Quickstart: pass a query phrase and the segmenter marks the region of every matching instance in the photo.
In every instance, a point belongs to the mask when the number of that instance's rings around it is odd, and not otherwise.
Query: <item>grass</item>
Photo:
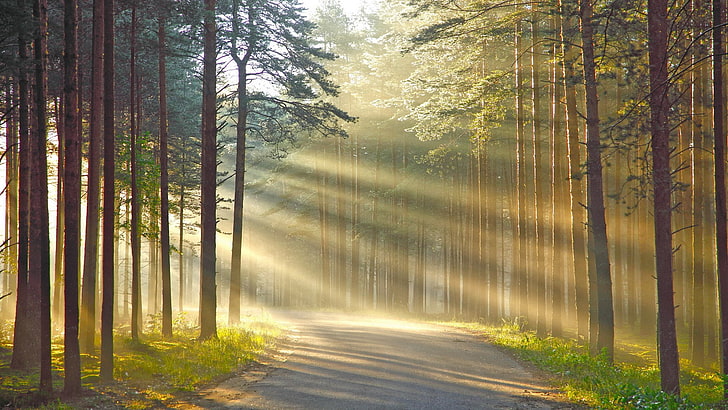
[[[618,345],[616,349],[617,360],[611,365],[605,355],[591,356],[586,347],[573,341],[549,337],[541,338],[529,331],[525,331],[516,323],[506,323],[501,326],[488,326],[470,323],[448,324],[466,328],[483,335],[491,342],[508,350],[518,357],[534,364],[539,368],[555,375],[554,380],[569,400],[592,408],[615,409],[702,409],[727,408],[722,401],[722,380],[719,374],[692,366],[687,360],[681,360],[681,379],[682,397],[677,397],[661,392],[659,370],[653,360],[638,352],[648,352],[650,347],[635,345]]]
[[[219,328],[218,338],[202,342],[196,340],[199,331],[181,316],[175,321],[174,336],[169,339],[163,338],[159,331],[159,317],[151,317],[141,340],[135,341],[125,334],[115,334],[114,384],[99,384],[99,358],[96,354],[82,356],[82,382],[86,390],[83,396],[69,401],[60,396],[43,397],[37,392],[38,380],[37,372],[16,371],[9,368],[12,346],[0,334],[0,407],[36,407],[55,408],[99,407],[113,405],[140,409],[169,406],[190,392],[202,386],[222,379],[255,360],[258,355],[273,344],[281,331],[266,317],[248,317],[240,326]],[[62,390],[62,346],[59,339],[53,342],[54,391]]]

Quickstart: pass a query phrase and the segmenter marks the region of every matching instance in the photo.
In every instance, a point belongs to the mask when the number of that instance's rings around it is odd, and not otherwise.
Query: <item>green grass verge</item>
[[[167,340],[159,333],[158,318],[151,318],[140,341],[135,341],[126,335],[115,335],[115,351],[114,374],[116,382],[111,384],[99,384],[99,358],[96,354],[82,356],[82,382],[87,391],[80,399],[67,401],[61,397],[40,397],[37,391],[38,381],[37,372],[16,371],[9,368],[12,345],[7,342],[0,344],[0,407],[37,407],[45,403],[46,408],[95,407],[105,401],[128,408],[140,408],[165,407],[186,393],[206,384],[220,380],[251,362],[268,347],[272,345],[282,331],[268,318],[251,316],[238,326],[219,328],[217,338],[202,342],[196,340],[199,331],[182,318],[175,321],[174,336]],[[54,384],[56,393],[62,389],[62,346],[59,340],[54,340],[53,351]]]
[[[660,392],[659,369],[649,360],[631,359],[610,364],[603,355],[591,356],[586,347],[570,340],[549,337],[539,338],[532,332],[522,330],[518,324],[505,324],[501,326],[487,326],[469,323],[447,323],[485,335],[489,341],[508,350],[519,357],[554,375],[554,382],[571,401],[593,408],[614,409],[702,409],[727,408],[722,401],[722,381],[719,374],[694,367],[686,360],[681,360],[681,377],[682,397],[677,397]],[[636,357],[618,351],[616,356]],[[649,351],[648,347],[642,345],[643,351]],[[618,345],[617,350],[627,348]]]

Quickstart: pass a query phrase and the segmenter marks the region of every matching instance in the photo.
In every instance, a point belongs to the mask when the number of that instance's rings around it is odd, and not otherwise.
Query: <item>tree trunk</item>
[[[48,60],[47,37],[48,20],[46,0],[37,0],[34,5],[34,16],[38,24],[34,46],[35,60],[35,124],[31,148],[31,174],[30,199],[28,285],[30,291],[29,308],[32,333],[39,336],[40,344],[39,358],[40,370],[40,391],[45,392],[52,392],[51,357],[50,284],[50,259],[47,170],[48,171],[46,142],[47,144],[47,68]]]
[[[351,287],[351,308],[357,310],[362,308],[361,298],[362,294],[361,281],[360,250],[361,245],[360,240],[359,224],[360,212],[360,202],[361,198],[359,174],[359,165],[360,155],[358,135],[353,135],[352,147],[351,178],[353,184],[351,192],[351,223],[352,227],[351,236],[351,262],[352,266]]]
[[[714,150],[715,158],[716,228],[717,257],[720,309],[721,341],[721,364],[722,374],[728,374],[728,236],[727,227],[725,166],[726,156],[725,104],[724,97],[723,58],[725,51],[723,41],[723,26],[725,21],[723,0],[713,0],[713,77],[714,109],[713,114],[715,142]],[[728,399],[728,381],[724,380],[723,392],[724,398]]]
[[[527,314],[527,291],[528,287],[527,278],[527,263],[524,258],[528,252],[527,231],[526,198],[525,127],[525,122],[523,65],[521,61],[522,43],[522,24],[519,19],[516,24],[515,33],[515,85],[516,89],[515,100],[515,129],[516,147],[515,160],[516,164],[515,205],[514,241],[513,250],[514,257],[513,262],[513,275],[510,299],[512,316],[525,318]]]
[[[162,335],[166,338],[172,337],[172,309],[170,255],[169,199],[168,141],[167,106],[166,50],[166,23],[164,17],[158,17],[158,43],[159,49],[158,53],[159,93],[159,112],[160,170],[160,212],[161,224],[160,229],[162,281]]]
[[[184,187],[181,187],[179,201],[179,246],[178,250],[179,252],[178,265],[179,279],[179,312],[184,314],[185,310],[186,280],[186,276],[190,274],[185,269],[185,256],[186,254],[184,248],[184,226],[185,196],[185,191]]]
[[[240,5],[240,1],[233,1],[233,17],[232,25],[233,31],[230,50],[231,56],[236,63],[238,75],[238,112],[236,124],[236,163],[235,161],[233,216],[232,249],[230,279],[230,290],[228,316],[230,325],[240,323],[240,301],[241,289],[244,201],[246,155],[247,123],[249,109],[248,104],[248,75],[247,66],[254,49],[250,41],[245,46],[245,53],[241,56],[238,52],[238,40],[242,40],[239,24],[238,12]],[[255,22],[254,10],[249,6],[247,18],[247,25],[252,34]]]
[[[65,221],[64,252],[64,302],[65,306],[64,329],[64,395],[74,395],[80,392],[81,386],[79,342],[78,338],[79,310],[78,294],[80,263],[79,257],[80,253],[81,169],[81,140],[79,96],[78,65],[78,45],[77,41],[78,23],[78,11],[77,0],[64,0],[64,112],[65,116],[64,127],[65,150],[64,199]]]
[[[6,226],[7,255],[4,259],[5,271],[4,280],[6,289],[12,289],[12,276],[18,272],[17,268],[18,216],[18,139],[19,121],[18,110],[11,111],[6,123],[6,187],[7,191],[6,200]],[[14,104],[19,104],[19,83],[18,79],[22,75],[18,69],[15,76],[7,78],[6,106],[10,108]],[[0,301],[0,311],[11,308],[12,298]]]
[[[326,189],[327,180],[325,162],[323,167],[318,167],[318,157],[316,163],[317,195],[319,215],[321,268],[321,292],[318,303],[325,308],[330,307],[332,294],[328,233],[328,211]],[[326,152],[325,147],[322,150],[322,154],[325,160]]]
[[[54,318],[61,318],[63,310],[62,308],[63,278],[63,263],[64,251],[63,242],[64,240],[63,229],[65,218],[64,199],[65,152],[65,109],[65,102],[54,98],[53,99],[55,103],[56,125],[56,129],[58,140],[58,156],[57,172],[58,178],[56,188],[57,207],[56,212],[55,250],[53,267],[52,312]]]
[[[567,230],[562,227],[560,221],[566,221],[564,207],[557,207],[560,198],[568,198],[568,190],[566,186],[567,177],[563,160],[567,155],[565,147],[564,132],[564,110],[562,104],[564,78],[561,69],[563,61],[557,57],[563,55],[559,49],[560,45],[554,42],[551,51],[553,62],[551,68],[551,115],[552,119],[550,141],[551,151],[550,155],[551,181],[550,203],[551,207],[550,225],[551,229],[550,291],[551,295],[551,336],[558,337],[563,336],[564,290],[564,257],[568,240],[566,236]],[[551,19],[551,31],[558,32],[561,28],[561,17],[555,14]]]
[[[595,287],[596,300],[591,300],[590,303],[596,303],[598,329],[597,340],[593,344],[598,352],[604,351],[611,362],[614,354],[614,324],[612,300],[612,292],[606,226],[602,178],[601,147],[599,128],[598,96],[597,89],[594,54],[592,8],[591,0],[582,0],[580,13],[582,22],[581,32],[582,36],[585,87],[587,103],[587,171],[588,175],[587,200],[591,247],[593,251],[596,282],[589,285]]]
[[[216,34],[217,30],[215,18],[216,0],[205,0],[204,31],[202,126],[202,155],[201,159],[202,171],[201,182],[202,186],[201,199],[201,254],[200,277],[200,340],[205,340],[217,337],[216,316],[216,188],[217,145],[216,102]]]
[[[673,394],[680,394],[678,354],[675,321],[675,310],[673,297],[672,235],[671,212],[672,214],[671,195],[672,187],[670,161],[670,128],[669,119],[670,101],[668,97],[668,40],[669,26],[667,0],[648,0],[648,20],[649,36],[648,40],[650,87],[650,96],[654,197],[655,248],[658,295],[658,332],[659,360],[661,375],[661,384],[663,391]]]
[[[36,296],[31,294],[28,281],[29,215],[31,158],[30,141],[30,92],[29,75],[26,69],[28,61],[28,33],[21,29],[18,38],[19,58],[22,67],[19,71],[18,92],[19,107],[18,112],[19,136],[18,205],[18,244],[16,304],[13,338],[14,342],[11,369],[27,369],[33,365],[38,351],[38,340],[31,327],[29,314],[30,298]],[[18,0],[19,7],[23,8],[23,15],[30,20],[26,0]]]
[[[571,224],[572,263],[574,274],[574,305],[576,309],[577,323],[577,339],[585,340],[588,334],[588,304],[586,244],[585,223],[583,204],[585,204],[581,163],[579,125],[575,83],[569,80],[575,77],[574,64],[577,58],[576,51],[569,41],[563,41],[564,47],[564,68],[565,88],[566,110],[566,128],[568,139],[570,210]],[[562,33],[568,32],[570,28],[569,20],[565,19],[562,29]]]
[[[103,10],[104,4],[103,0],[93,0],[93,26],[92,77],[89,132],[87,205],[84,253],[80,333],[80,349],[85,353],[93,352],[96,324],[96,297],[97,289],[99,222],[100,210],[100,176],[102,139],[103,103]]]
[[[104,0],[103,14],[104,18],[104,55],[103,64],[104,90],[103,95],[104,117],[104,148],[103,217],[102,270],[101,344],[101,356],[100,377],[101,381],[111,381],[113,377],[113,325],[115,305],[114,300],[114,273],[115,199],[114,191],[115,175],[115,134],[114,101],[114,0]]]
[[[336,187],[337,191],[336,198],[336,255],[335,264],[336,292],[337,306],[345,310],[347,301],[346,296],[347,291],[346,286],[346,258],[347,254],[346,235],[346,208],[344,202],[343,165],[343,145],[341,137],[336,139]]]
[[[544,194],[544,172],[542,161],[542,153],[541,84],[540,74],[541,66],[540,51],[541,47],[539,27],[540,22],[536,3],[532,3],[531,24],[531,86],[532,108],[532,133],[533,153],[532,162],[534,191],[533,208],[533,230],[535,245],[534,251],[535,261],[535,270],[532,276],[532,283],[534,287],[533,295],[536,302],[536,328],[538,335],[546,335],[546,317],[545,313],[546,299],[545,269]]]
[[[709,261],[712,257],[712,251],[707,245],[709,244],[706,214],[706,208],[710,207],[708,198],[711,194],[708,182],[710,162],[710,158],[706,151],[710,149],[706,134],[708,127],[705,123],[707,112],[707,96],[704,88],[706,71],[706,65],[697,61],[692,71],[692,101],[693,109],[691,121],[691,129],[693,150],[691,149],[692,158],[693,193],[692,197],[693,235],[691,246],[694,259],[694,266],[692,272],[692,287],[694,303],[692,307],[691,346],[691,356],[694,363],[699,366],[703,366],[706,360],[705,355],[706,328],[705,323],[706,304],[704,299],[706,290],[705,283],[706,277],[712,274]],[[696,47],[704,52],[708,53],[701,43],[699,38],[696,38]],[[700,36],[701,29],[696,28],[695,38]],[[701,8],[700,2],[695,2],[693,8]],[[702,53],[696,52],[695,58],[702,58]]]
[[[138,142],[137,127],[138,114],[136,110],[136,84],[137,80],[136,69],[136,36],[137,24],[136,3],[133,1],[131,15],[130,48],[130,123],[131,127],[130,132],[131,208],[131,241],[132,257],[131,312],[131,336],[133,340],[138,340],[141,329],[140,319],[142,315],[140,284],[141,284],[141,253],[140,220],[140,205],[138,176],[137,149]]]

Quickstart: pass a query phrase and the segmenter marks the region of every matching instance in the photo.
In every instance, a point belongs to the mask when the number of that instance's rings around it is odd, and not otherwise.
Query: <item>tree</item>
[[[216,0],[204,0],[205,10],[203,19],[204,33],[203,78],[202,122],[201,191],[201,249],[200,282],[200,340],[205,340],[217,337],[216,316],[216,192],[217,145],[216,100],[216,62],[217,58],[216,43],[217,28],[215,11],[216,7]]]
[[[723,58],[724,54],[723,33],[725,7],[722,0],[713,0],[713,85],[714,103],[713,112],[715,169],[716,221],[716,239],[720,306],[721,344],[721,364],[722,374],[728,374],[728,234],[727,227],[728,219],[726,207],[726,183],[725,179],[726,145],[724,86]],[[724,381],[724,398],[728,399],[728,381]]]
[[[160,195],[161,201],[160,208],[161,223],[160,230],[162,277],[162,334],[166,337],[172,337],[172,314],[171,291],[170,261],[169,201],[168,128],[167,93],[166,58],[166,20],[163,16],[158,18],[158,36],[159,50],[158,54],[159,90],[159,113],[160,177]]]
[[[602,180],[601,145],[599,127],[599,114],[593,34],[594,33],[593,10],[591,0],[581,0],[580,8],[582,43],[587,116],[587,195],[588,223],[591,234],[590,239],[590,246],[595,259],[594,263],[596,275],[596,280],[590,283],[592,287],[596,286],[596,291],[590,294],[596,295],[596,300],[590,300],[590,304],[596,304],[598,318],[590,317],[592,321],[597,320],[599,328],[596,341],[591,341],[597,353],[606,348],[606,353],[609,360],[613,360],[614,352],[614,325],[611,280],[605,216],[603,185]]]
[[[140,230],[141,206],[138,176],[139,165],[137,160],[139,129],[138,125],[139,117],[137,110],[136,38],[137,34],[137,11],[136,2],[132,3],[130,38],[130,126],[130,158],[129,163],[130,169],[131,201],[131,226],[130,230],[132,255],[132,265],[131,304],[132,308],[131,319],[131,335],[133,340],[138,340],[141,329],[142,308],[141,303],[141,237]]]
[[[104,0],[93,0],[92,80],[89,128],[88,171],[88,185],[86,197],[87,204],[82,289],[80,327],[80,346],[82,351],[88,353],[93,350],[96,331],[96,296],[97,290],[99,222],[100,210],[100,187],[102,135],[104,74],[103,68],[104,26]]]
[[[671,205],[672,180],[670,164],[670,132],[669,113],[671,105],[668,95],[669,90],[668,67],[668,37],[669,31],[668,8],[666,0],[649,0],[648,5],[648,18],[649,36],[648,41],[649,61],[650,95],[649,101],[653,174],[654,204],[654,219],[658,307],[658,341],[661,384],[663,391],[673,394],[680,394],[678,354],[673,293],[672,204]]]
[[[50,287],[50,259],[47,169],[47,114],[46,110],[48,53],[47,45],[48,27],[47,0],[36,0],[33,13],[38,25],[34,41],[35,76],[34,95],[35,120],[30,148],[31,152],[31,169],[28,265],[28,286],[30,290],[31,329],[35,330],[39,338],[40,391],[52,392],[51,356]]]
[[[18,32],[18,41],[19,67],[18,71],[19,131],[19,169],[18,176],[19,180],[18,193],[18,246],[16,302],[15,323],[13,336],[14,340],[11,367],[15,369],[24,369],[33,366],[33,361],[37,354],[37,338],[30,327],[29,300],[37,295],[31,293],[29,286],[28,256],[29,215],[31,158],[30,143],[30,88],[29,75],[27,67],[29,59],[28,50],[28,32],[23,27]],[[31,17],[28,3],[24,0],[18,0],[21,22],[28,22]]]
[[[114,0],[104,0],[104,60],[103,64],[104,84],[104,167],[103,202],[102,289],[101,335],[101,361],[100,376],[101,380],[108,381],[113,380],[113,342],[114,298],[114,267],[115,203],[114,185],[115,177],[115,157],[114,78]]]
[[[229,319],[231,323],[239,322],[240,300],[240,286],[244,208],[245,166],[248,133],[255,133],[267,142],[276,144],[283,140],[293,138],[295,131],[309,130],[328,135],[344,135],[337,125],[337,118],[352,122],[353,118],[331,104],[322,100],[322,96],[336,96],[337,88],[328,78],[328,73],[320,61],[333,59],[334,55],[313,45],[312,33],[314,25],[306,19],[300,6],[287,1],[233,0],[230,11],[229,54],[236,64],[238,77],[237,94],[235,184],[233,207],[234,211],[233,220]],[[277,94],[251,93],[247,85],[254,79],[262,79],[277,87]]]
[[[76,0],[64,0],[64,19],[64,99],[65,175],[63,176],[65,217],[64,222],[64,298],[65,308],[64,331],[64,393],[70,395],[78,393],[81,387],[79,339],[79,312],[78,289],[80,266],[79,259],[81,238],[80,233],[81,183],[81,141],[78,70],[78,6]]]

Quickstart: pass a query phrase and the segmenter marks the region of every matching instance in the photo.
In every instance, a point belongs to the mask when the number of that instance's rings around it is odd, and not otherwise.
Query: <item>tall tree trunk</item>
[[[581,28],[584,69],[584,76],[587,104],[587,169],[588,177],[587,196],[588,218],[591,246],[593,251],[596,282],[589,285],[596,287],[596,299],[589,302],[596,303],[597,317],[590,320],[597,320],[599,326],[596,343],[592,343],[597,352],[605,351],[609,360],[613,360],[614,350],[614,324],[612,300],[612,290],[606,227],[602,178],[601,149],[599,126],[599,112],[593,37],[594,29],[592,17],[593,11],[591,0],[581,0],[581,8],[580,13],[582,24]]]
[[[38,340],[30,324],[29,306],[32,295],[29,288],[28,277],[29,220],[31,156],[30,143],[30,89],[29,74],[26,70],[28,65],[28,31],[21,29],[18,38],[20,69],[18,75],[19,108],[18,112],[19,136],[18,205],[18,245],[16,304],[13,338],[14,342],[11,369],[26,369],[34,365],[33,361],[37,357],[38,347]],[[27,0],[18,0],[18,5],[23,11],[24,19],[30,21]]]
[[[81,386],[79,341],[78,337],[79,315],[79,281],[80,263],[81,173],[81,140],[78,69],[78,45],[77,41],[78,25],[78,9],[77,0],[64,0],[64,101],[65,173],[63,177],[64,193],[65,226],[64,247],[64,305],[64,395],[74,395],[80,392]]]
[[[532,3],[531,24],[531,88],[532,106],[533,182],[535,186],[533,208],[533,223],[535,267],[532,278],[536,303],[536,329],[538,334],[546,335],[546,320],[545,309],[546,305],[545,262],[545,254],[544,187],[544,170],[542,162],[543,150],[542,146],[541,91],[541,65],[540,50],[542,46],[540,40],[540,18],[538,14],[536,3]]]
[[[247,87],[248,83],[248,63],[254,50],[253,44],[249,41],[245,46],[245,53],[241,56],[238,52],[238,40],[243,40],[238,13],[240,6],[240,1],[233,1],[233,19],[232,23],[233,31],[230,50],[231,56],[236,63],[238,75],[238,86],[237,90],[238,102],[238,112],[236,126],[236,159],[235,163],[232,246],[230,288],[228,315],[230,324],[237,324],[240,320],[240,300],[241,288],[244,202],[247,124],[249,108],[248,104],[249,100]],[[249,5],[246,25],[253,35],[255,20],[255,10]]]
[[[553,61],[551,65],[551,109],[550,162],[551,174],[550,211],[551,241],[550,278],[549,282],[551,298],[551,335],[555,337],[561,337],[563,333],[563,327],[562,318],[564,310],[563,275],[565,245],[569,243],[565,236],[566,229],[562,228],[560,221],[564,221],[562,207],[557,207],[560,198],[568,197],[568,190],[564,189],[566,182],[565,164],[562,159],[566,157],[563,124],[564,112],[562,104],[563,88],[562,66],[563,62],[559,58],[562,54],[556,41],[551,46],[551,53]],[[561,16],[555,15],[550,18],[551,30],[557,33],[561,27]]]
[[[65,152],[65,117],[64,113],[65,109],[65,101],[54,98],[55,106],[55,115],[56,129],[58,140],[58,154],[56,194],[57,202],[56,217],[55,250],[53,267],[52,312],[54,318],[61,318],[63,310],[62,305],[63,282],[64,232],[63,228],[65,219],[64,198]]]
[[[321,292],[318,303],[323,307],[330,307],[332,294],[328,232],[328,211],[326,189],[327,182],[326,173],[326,166],[319,167],[317,157],[316,162],[317,193],[319,216],[320,240],[321,274]],[[322,150],[322,155],[325,161],[326,153],[325,146]]]
[[[35,63],[35,87],[34,91],[35,107],[35,124],[31,145],[31,175],[30,198],[28,282],[30,301],[29,306],[31,325],[40,341],[39,361],[40,367],[40,390],[44,392],[52,392],[51,357],[50,284],[50,258],[48,199],[47,132],[47,75],[48,53],[47,45],[48,25],[47,0],[36,0],[34,7],[34,16],[39,25],[34,43]]]
[[[167,338],[172,337],[172,308],[170,260],[170,238],[169,215],[169,181],[168,158],[167,82],[166,73],[166,22],[164,17],[158,17],[158,43],[159,49],[158,54],[159,92],[159,134],[160,152],[159,156],[160,162],[160,212],[161,224],[160,228],[162,283],[162,335]]]
[[[217,30],[215,18],[216,0],[205,0],[204,32],[202,124],[202,155],[201,159],[202,171],[201,182],[202,186],[201,199],[201,254],[200,277],[200,340],[205,340],[217,337],[216,316],[216,205],[216,172],[217,160],[216,149],[217,143],[216,104],[216,62],[217,58],[216,43],[216,34]]]
[[[587,258],[584,211],[583,207],[584,201],[583,183],[579,136],[579,125],[575,82],[568,80],[575,77],[574,67],[577,57],[575,48],[569,40],[565,38],[564,33],[570,32],[571,24],[569,19],[563,19],[561,32],[564,48],[564,67],[565,89],[566,111],[566,130],[568,138],[569,180],[571,226],[572,261],[574,277],[574,305],[576,309],[577,323],[577,339],[585,340],[588,334],[588,321]],[[563,9],[565,3],[561,3]]]
[[[670,101],[668,95],[669,86],[668,73],[668,38],[669,28],[667,0],[648,0],[648,20],[649,36],[648,40],[650,87],[650,96],[654,197],[655,248],[658,297],[658,332],[659,360],[661,375],[661,384],[663,391],[673,394],[680,394],[678,355],[673,294],[672,235],[671,215],[672,211],[671,198],[672,184],[670,162],[670,128],[669,119]]]
[[[415,198],[420,216],[416,218],[417,234],[417,250],[415,270],[413,280],[413,312],[419,315],[427,313],[427,294],[426,271],[426,247],[425,224],[424,212],[422,212],[425,202],[422,187],[422,183],[417,183]]]
[[[11,112],[6,124],[6,154],[7,158],[6,167],[6,225],[7,255],[4,259],[5,265],[5,273],[6,289],[10,289],[12,285],[12,274],[17,274],[18,240],[18,191],[19,187],[18,172],[18,145],[19,122],[18,109]],[[18,70],[14,78],[8,79],[7,97],[6,102],[8,108],[15,104],[19,104],[19,77],[25,74]],[[10,306],[11,299],[1,301],[0,310]]]
[[[137,125],[138,114],[136,110],[136,84],[137,80],[136,69],[136,39],[137,23],[136,2],[132,2],[131,16],[130,45],[130,125],[130,157],[131,191],[131,243],[132,255],[131,324],[131,336],[133,340],[138,340],[141,329],[140,321],[142,308],[141,303],[141,257],[140,216],[140,205],[138,176],[137,149],[138,142]]]
[[[360,246],[361,247],[359,227],[361,193],[360,189],[359,170],[360,153],[358,135],[354,134],[352,143],[351,178],[353,185],[351,191],[351,223],[352,227],[351,236],[351,262],[352,266],[351,283],[351,307],[355,310],[362,308],[361,268],[360,264],[361,254]]]
[[[336,292],[337,304],[339,308],[346,308],[346,292],[346,258],[347,254],[346,235],[346,208],[344,202],[343,169],[343,160],[344,156],[342,139],[337,137],[336,144],[336,187],[337,191],[336,198],[336,255],[335,264]]]
[[[114,290],[115,268],[114,264],[115,208],[114,186],[115,182],[115,144],[114,91],[114,0],[104,0],[103,12],[104,20],[104,53],[103,66],[104,90],[103,95],[104,117],[104,142],[103,163],[104,171],[103,196],[102,286],[101,329],[101,352],[100,377],[102,381],[109,381],[113,379],[113,326],[115,305],[114,300]]]
[[[692,71],[692,81],[691,93],[693,109],[691,115],[692,153],[692,181],[693,193],[692,197],[693,221],[691,250],[693,254],[694,266],[692,272],[692,287],[694,303],[692,307],[691,346],[691,355],[693,362],[699,366],[705,365],[705,345],[706,333],[705,320],[706,304],[704,299],[706,290],[705,281],[706,277],[712,274],[709,261],[713,253],[707,245],[709,244],[706,214],[708,214],[710,190],[707,180],[709,177],[710,157],[705,151],[710,149],[706,133],[708,129],[705,123],[707,100],[706,91],[704,87],[707,71],[704,63],[695,62],[696,66]],[[696,28],[695,38],[697,48],[705,53],[709,52],[701,44],[699,37],[705,28],[703,23],[702,28]],[[695,58],[700,59],[704,55],[697,50]],[[701,8],[700,2],[694,2],[694,8]],[[700,26],[700,21],[695,23]]]
[[[519,19],[516,24],[515,33],[515,80],[516,92],[515,96],[516,124],[516,151],[515,155],[516,169],[516,193],[515,197],[516,207],[516,220],[514,233],[513,260],[513,268],[514,274],[513,281],[515,293],[512,286],[510,299],[512,316],[527,318],[527,302],[528,278],[527,269],[528,265],[524,257],[528,251],[528,244],[527,237],[528,233],[527,222],[526,187],[525,138],[525,123],[523,65],[521,61],[522,45],[522,24]]]
[[[380,279],[379,272],[379,220],[379,195],[381,188],[380,180],[381,176],[380,156],[381,134],[377,133],[376,144],[374,172],[374,181],[371,210],[371,221],[372,229],[370,241],[369,276],[368,297],[369,303],[372,308],[378,308],[380,301],[376,290]]]
[[[180,194],[178,203],[179,209],[179,249],[178,247],[179,255],[178,261],[179,285],[179,312],[184,314],[185,310],[186,279],[189,274],[185,269],[185,257],[186,253],[184,249],[184,227],[185,197],[185,189],[181,185],[180,190]]]
[[[725,20],[725,8],[722,0],[713,0],[713,77],[714,109],[713,114],[715,142],[714,150],[715,158],[716,228],[717,257],[719,290],[721,337],[721,364],[722,374],[728,374],[728,235],[727,226],[725,166],[726,156],[725,104],[724,97],[723,58],[725,51],[723,40],[723,27]],[[723,393],[724,398],[728,399],[728,381],[724,379]]]
[[[86,223],[85,233],[80,332],[80,349],[85,353],[91,353],[94,348],[94,341],[96,325],[96,298],[97,288],[99,224],[100,208],[100,176],[102,139],[103,103],[103,12],[104,0],[93,0],[93,11],[92,78],[90,110],[88,161],[88,177]]]

